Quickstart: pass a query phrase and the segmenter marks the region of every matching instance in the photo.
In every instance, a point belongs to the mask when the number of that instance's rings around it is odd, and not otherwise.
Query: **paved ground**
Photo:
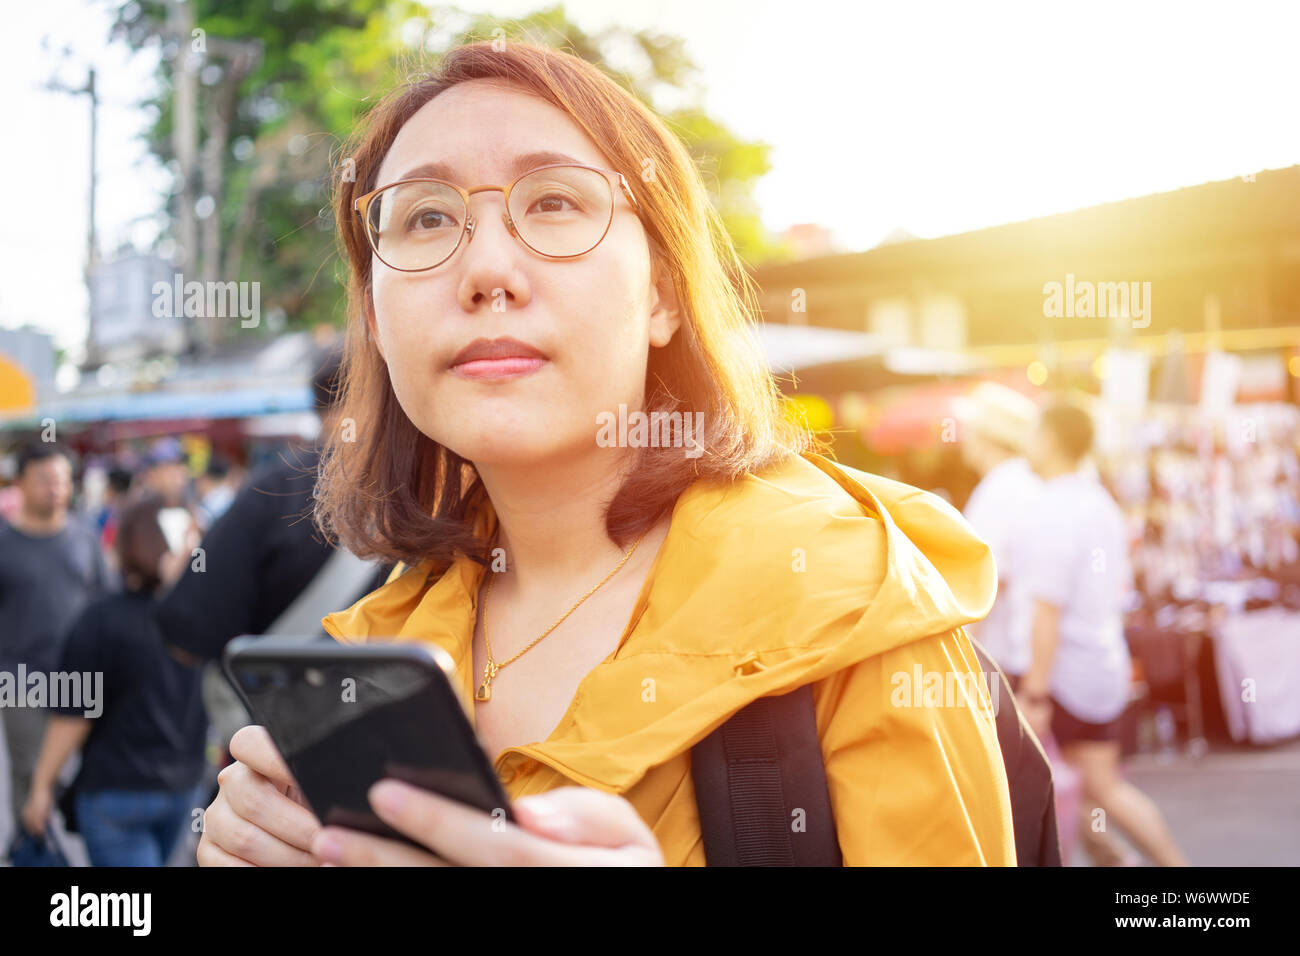
[[[1300,739],[1266,748],[1218,747],[1199,759],[1180,754],[1172,759],[1146,755],[1131,757],[1125,765],[1125,776],[1156,801],[1192,866],[1300,866]],[[1082,853],[1077,854],[1071,865],[1088,865]]]

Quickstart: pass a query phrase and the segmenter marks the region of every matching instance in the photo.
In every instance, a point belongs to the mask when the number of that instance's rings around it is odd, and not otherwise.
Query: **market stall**
[[[1262,402],[1220,405],[1150,404],[1140,408],[1101,406],[1106,440],[1099,470],[1131,523],[1132,561],[1139,599],[1128,634],[1143,679],[1158,700],[1174,704],[1191,746],[1201,749],[1206,706],[1218,702],[1231,740],[1265,744],[1300,735],[1300,698],[1287,690],[1300,675],[1300,408],[1286,403]],[[1200,642],[1211,642],[1219,701],[1205,700]]]

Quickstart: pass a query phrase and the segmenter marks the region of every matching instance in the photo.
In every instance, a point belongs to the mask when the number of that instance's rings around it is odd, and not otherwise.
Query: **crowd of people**
[[[72,510],[73,457],[56,442],[37,442],[19,451],[14,472],[19,505],[0,528],[0,650],[5,672],[23,674],[15,702],[1,711],[10,766],[9,797],[19,836],[12,854],[20,860],[24,837],[43,838],[57,798],[64,808],[65,825],[79,829],[92,862],[102,865],[157,865],[165,861],[178,837],[203,772],[206,718],[197,690],[198,673],[169,656],[151,618],[158,594],[178,577],[199,537],[198,522],[187,500],[188,475],[183,463],[164,445],[138,475],[114,475],[114,499],[99,516]],[[50,700],[27,700],[30,675],[44,675]],[[55,690],[77,686],[94,690],[67,698]],[[54,675],[88,675],[71,683]],[[69,780],[75,755],[76,777]],[[76,786],[62,794],[60,784]]]
[[[57,807],[66,829],[80,834],[92,865],[163,865],[210,801],[215,771],[230,760],[225,747],[242,716],[214,665],[227,642],[242,634],[319,631],[319,618],[335,608],[336,593],[326,606],[298,607],[291,620],[276,624],[323,569],[348,559],[323,539],[310,517],[317,451],[313,448],[293,448],[276,463],[240,481],[240,470],[217,460],[193,477],[179,441],[170,437],[153,443],[134,470],[118,464],[108,470],[101,507],[87,508],[84,469],[81,501],[74,505],[75,454],[57,442],[36,441],[17,449],[0,519],[0,672],[9,676],[10,696],[0,693],[0,716],[8,758],[8,804],[14,837],[3,850],[15,864],[56,854],[50,825]],[[314,384],[319,414],[327,416],[337,383],[338,354],[326,355]],[[351,559],[351,588],[359,595],[380,584],[390,569]],[[36,681],[49,690],[41,700],[31,694]],[[60,693],[74,686],[86,692]]]

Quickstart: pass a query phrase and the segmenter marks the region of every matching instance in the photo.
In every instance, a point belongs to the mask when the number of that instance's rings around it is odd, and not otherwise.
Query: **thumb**
[[[620,796],[585,787],[569,786],[516,800],[514,807],[521,826],[525,829],[560,842],[610,848],[637,845],[657,848],[658,844],[649,828],[629,802]]]

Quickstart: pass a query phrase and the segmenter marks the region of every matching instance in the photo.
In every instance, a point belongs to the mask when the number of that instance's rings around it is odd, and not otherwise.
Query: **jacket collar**
[[[628,790],[650,769],[691,748],[734,713],[758,697],[783,694],[895,647],[981,619],[992,605],[997,579],[990,552],[953,508],[934,495],[806,453],[727,485],[700,479],[678,496],[670,526],[616,650],[583,679],[569,709],[547,741],[511,749],[550,765],[577,783],[615,792]],[[483,567],[461,555],[444,573],[430,561],[415,565],[347,610],[327,616],[323,622],[333,636],[435,642],[454,657],[465,699],[472,700],[472,639]],[[475,528],[483,535],[494,531],[497,519],[485,494],[476,505]]]

